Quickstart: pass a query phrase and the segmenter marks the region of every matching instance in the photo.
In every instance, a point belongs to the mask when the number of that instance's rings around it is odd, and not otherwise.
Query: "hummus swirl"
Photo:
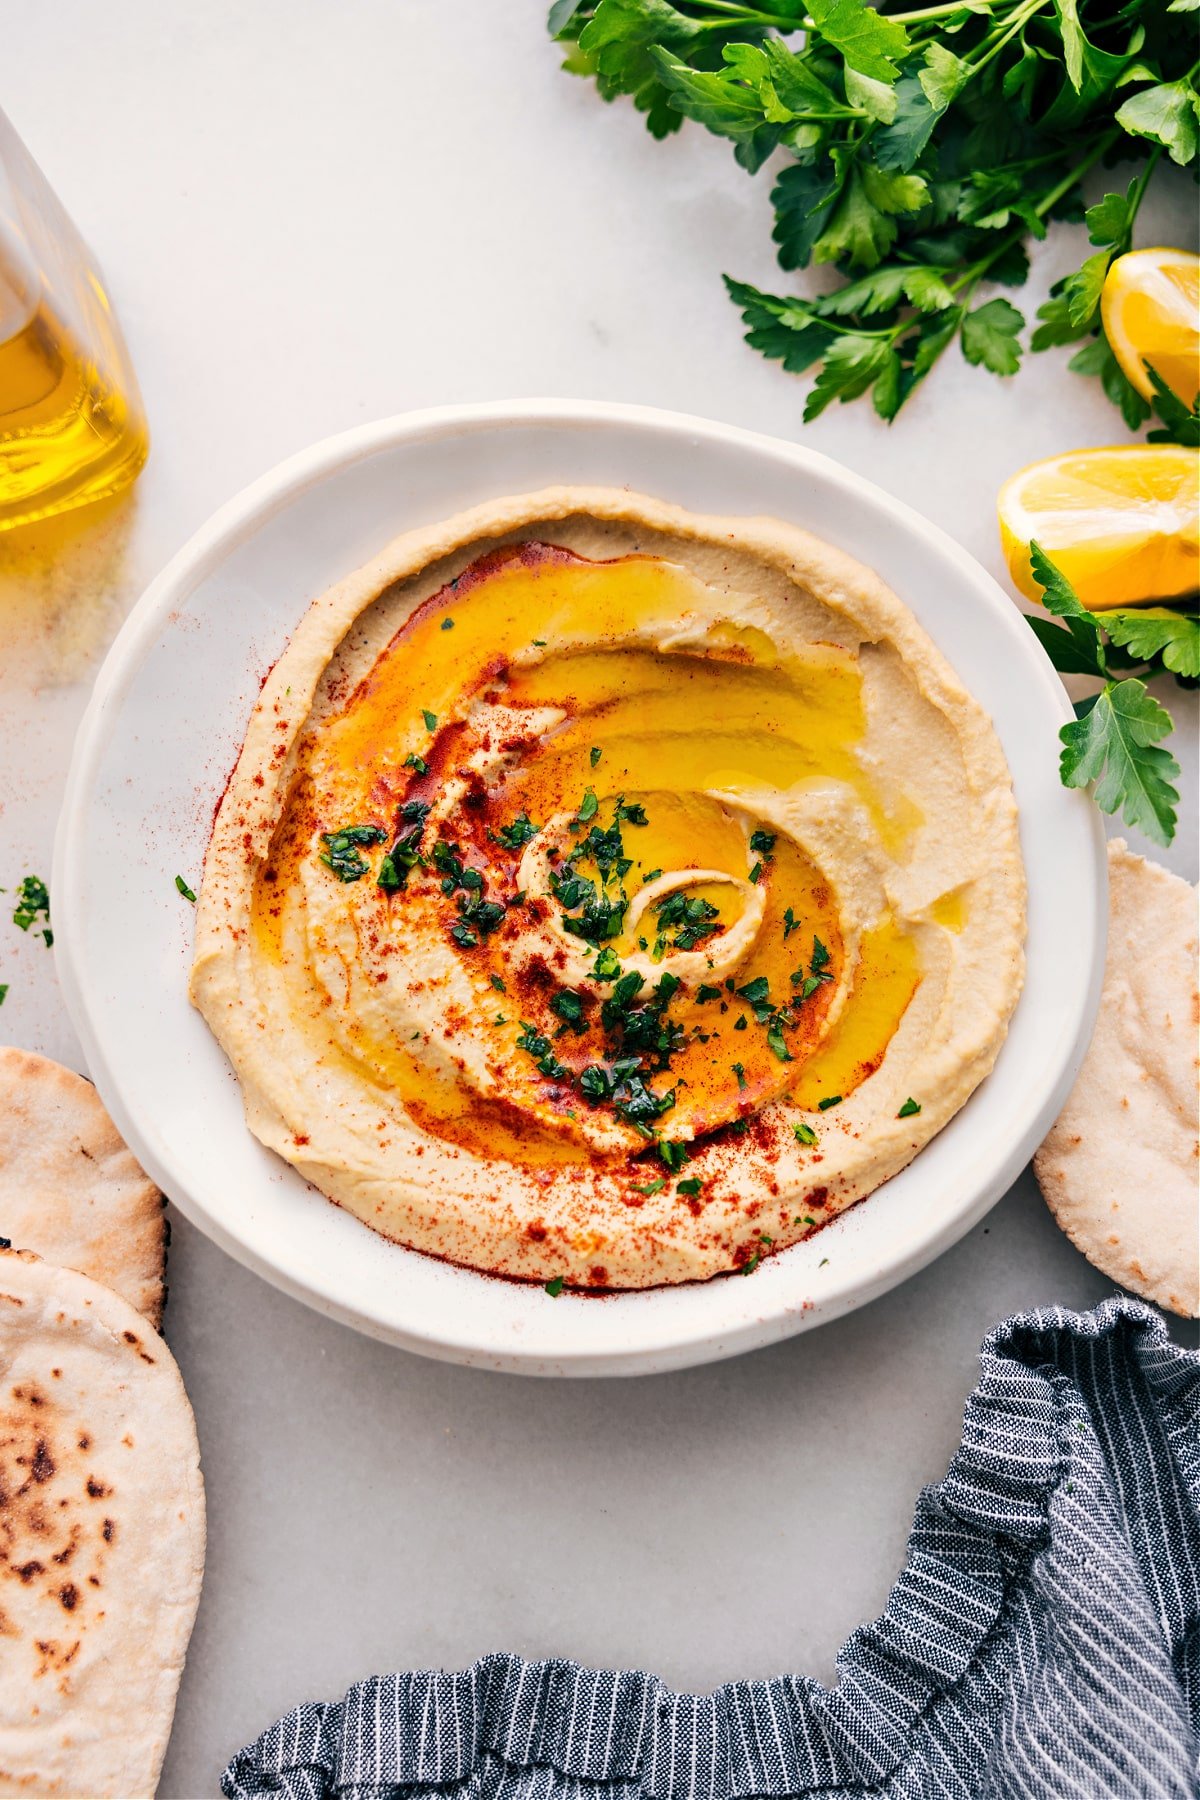
[[[997,1056],[1023,978],[1024,884],[1009,777],[993,729],[903,606],[868,570],[802,532],[773,520],[701,518],[621,491],[565,489],[496,502],[396,541],[379,560],[314,603],[266,682],[214,827],[198,909],[193,996],[241,1077],[250,1129],[329,1196],[399,1243],[490,1272],[595,1288],[652,1286],[749,1268],[809,1233],[903,1167],[963,1104]]]

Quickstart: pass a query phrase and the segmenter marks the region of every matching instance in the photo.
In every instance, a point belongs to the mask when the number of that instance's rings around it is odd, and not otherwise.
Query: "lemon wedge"
[[[1041,597],[1030,571],[1029,544],[1035,539],[1074,587],[1085,607],[1098,610],[1176,598],[1190,593],[1200,582],[1200,460],[1194,450],[1171,446],[1139,445],[1078,450],[1032,464],[1011,477],[1000,490],[997,503],[1003,552],[1014,584],[1031,600]]]
[[[1146,248],[1116,258],[1108,272],[1101,296],[1101,322],[1118,364],[1130,383],[1148,400],[1154,396],[1147,363],[1185,406],[1191,407],[1200,388],[1200,256],[1171,248]]]

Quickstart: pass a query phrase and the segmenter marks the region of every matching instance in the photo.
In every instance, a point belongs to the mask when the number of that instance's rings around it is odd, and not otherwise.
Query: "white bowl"
[[[218,511],[150,586],[113,644],[80,728],[58,832],[52,877],[56,949],[63,990],[100,1093],[140,1161],[182,1211],[226,1250],[288,1292],[370,1334],[429,1355],[506,1370],[552,1375],[651,1372],[723,1357],[799,1332],[878,1296],[954,1243],[1010,1185],[1055,1117],[1078,1068],[1094,1020],[1105,950],[1105,868],[1102,830],[1090,800],[1059,785],[1057,730],[1072,715],[1061,685],[1018,611],[987,574],[944,534],[858,476],[810,450],[711,422],[634,406],[533,401],[428,410],[354,430],[293,457]],[[253,1138],[244,1123],[238,1082],[186,993],[193,911],[173,885],[177,872],[197,886],[211,822],[261,682],[311,600],[397,533],[486,499],[567,481],[632,487],[702,512],[773,514],[809,528],[872,566],[906,602],[993,719],[1013,774],[1030,892],[1027,983],[994,1071],[952,1122],[905,1171],[825,1230],[742,1277],[597,1299],[547,1293],[454,1268],[388,1243],[322,1197]]]

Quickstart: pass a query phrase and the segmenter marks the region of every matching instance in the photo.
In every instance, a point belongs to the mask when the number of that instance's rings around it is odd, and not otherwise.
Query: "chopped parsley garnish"
[[[0,1006],[2,1006],[6,998],[9,991],[9,984],[0,984]]]
[[[441,622],[440,630],[446,631],[454,628],[455,622],[454,617],[447,616]]]
[[[472,948],[477,947],[480,940],[474,931],[467,925],[459,921],[450,926],[450,937],[463,948]]]
[[[689,1177],[678,1182],[676,1190],[679,1194],[689,1197],[696,1197],[702,1190],[702,1180],[697,1177]]]
[[[404,760],[404,766],[412,768],[419,776],[425,776],[429,770],[429,766],[423,757],[415,753],[410,753]]]
[[[785,909],[783,917],[784,923],[784,941],[786,942],[792,933],[801,928],[801,922],[795,918],[793,910],[790,906]]]
[[[642,880],[644,885],[658,878],[662,875],[663,871],[661,867],[657,867],[643,875]]]
[[[808,1146],[815,1145],[819,1140],[818,1135],[814,1128],[806,1122],[798,1122],[793,1127],[794,1135],[801,1144]]]
[[[185,899],[194,904],[197,898],[195,893],[182,876],[177,874],[174,879],[174,883],[177,890]]]
[[[625,899],[615,902],[597,899],[587,902],[580,917],[574,918],[564,916],[563,923],[567,930],[584,941],[597,944],[620,933],[626,909]]]
[[[703,1002],[721,998],[721,990],[720,986],[705,983],[700,985],[697,991],[697,1000]]]
[[[756,1269],[762,1258],[764,1248],[773,1245],[773,1238],[764,1232],[760,1237],[759,1242],[751,1258],[741,1266],[740,1272],[744,1275],[749,1275]]]
[[[675,1089],[662,1095],[649,1088],[640,1073],[629,1073],[618,1082],[614,1090],[613,1104],[618,1116],[635,1125],[645,1123],[660,1117],[674,1106],[676,1097]]]
[[[833,980],[830,953],[819,938],[814,936],[813,949],[810,965],[810,973],[806,976],[802,964],[790,977],[792,983],[801,989],[797,997],[800,1001],[808,1000],[821,984]]]
[[[657,1177],[644,1184],[633,1183],[634,1190],[647,1196],[652,1196],[662,1191],[666,1185],[666,1180],[662,1177]]]
[[[422,709],[422,716],[427,730],[431,732],[436,730],[438,722],[438,715],[427,709]]]
[[[407,802],[402,809],[402,816],[407,820],[415,820],[408,831],[402,833],[382,859],[376,883],[384,892],[391,893],[405,887],[411,869],[425,861],[420,849],[424,828],[424,822],[429,810],[424,802]]]
[[[688,1161],[690,1154],[687,1142],[659,1139],[658,1152],[662,1161],[670,1171],[676,1172]]]
[[[825,1111],[840,1103],[843,1097],[841,1094],[828,1096],[818,1101],[818,1110]]]
[[[614,1084],[612,1077],[607,1069],[601,1064],[593,1064],[585,1067],[580,1076],[580,1088],[586,1098],[594,1104],[606,1101],[612,1096]]]
[[[601,1023],[610,1031],[619,1033],[623,1049],[656,1053],[658,1068],[666,1068],[673,1052],[681,1046],[682,1028],[665,1019],[666,1008],[680,985],[678,978],[668,973],[663,975],[639,1005],[633,1005],[645,984],[642,977],[635,971],[628,971],[621,976],[601,1006]]]
[[[589,752],[590,767],[595,768],[601,760],[603,752],[601,746],[592,746]]]
[[[548,640],[535,640],[532,640],[533,647],[546,647]]]
[[[747,1029],[748,1023],[747,1019],[745,1015],[740,1015],[734,1024],[733,1029],[739,1031]]]
[[[707,900],[678,891],[655,905],[660,934],[664,936],[668,932],[674,930],[673,947],[682,950],[690,950],[719,929],[719,909]]]
[[[731,1066],[737,1078],[739,1091],[745,1090],[747,1085],[745,1077],[744,1066],[740,1063],[735,1062]]]
[[[507,993],[506,985],[502,977],[495,973],[490,974],[490,985],[497,991],[501,993]]]
[[[517,1046],[532,1057],[540,1073],[553,1080],[561,1080],[569,1077],[571,1071],[555,1057],[550,1039],[539,1033],[527,1022],[522,1021],[516,1042]]]
[[[546,1282],[544,1290],[550,1297],[557,1298],[562,1294],[565,1286],[565,1278],[559,1275]]]
[[[502,826],[492,834],[494,839],[507,849],[515,851],[533,839],[539,832],[541,828],[532,822],[526,812],[521,812],[508,826]]]
[[[459,935],[461,931],[473,932],[486,936],[496,930],[506,917],[506,908],[502,903],[483,899],[477,892],[468,892],[457,895],[456,904],[461,920],[459,925],[452,926],[451,931],[457,942],[471,948],[479,939],[472,934],[471,944],[467,944],[465,936]],[[477,874],[477,870],[464,871],[464,880],[467,875]]]
[[[769,982],[765,976],[759,976],[743,986],[735,988],[734,992],[751,1006],[756,1018],[760,1023],[766,1021],[774,1010],[769,994]]]
[[[575,990],[565,989],[555,993],[550,1002],[550,1010],[563,1021],[559,1035],[569,1029],[580,1035],[586,1030],[582,997]]]
[[[776,1007],[770,996],[768,978],[760,976],[741,987],[734,987],[732,991],[751,1006],[757,1023],[766,1025],[768,1045],[781,1062],[793,1060],[783,1036],[783,1029],[794,1021],[785,1008]],[[734,1029],[742,1028],[740,1020]]]
[[[591,826],[586,837],[573,849],[567,861],[573,867],[582,861],[593,861],[606,886],[613,877],[622,878],[633,865],[625,855],[623,840],[618,823],[604,830],[595,825]]]
[[[616,953],[611,946],[606,945],[600,950],[590,972],[594,979],[607,982],[617,979],[622,971],[622,966]]]
[[[923,1108],[910,1096],[905,1101],[896,1116],[901,1119],[917,1115]]]
[[[459,847],[440,839],[434,846],[431,857],[434,866],[443,877],[442,892],[448,895],[454,892],[456,888],[463,884],[464,865],[459,854]]]
[[[598,800],[594,790],[588,787],[578,809],[576,817],[577,821],[583,823],[594,818],[598,810]]]
[[[752,852],[769,858],[773,853],[777,835],[757,828],[751,835],[749,841],[749,847]]]
[[[565,874],[553,869],[550,873],[550,889],[566,910],[571,910],[595,899],[596,895],[596,885],[587,878],[573,873]]]
[[[763,872],[763,862],[757,861],[753,866],[749,872],[749,879],[751,883],[757,884]]]
[[[639,803],[626,804],[622,795],[617,801],[615,808],[615,822],[625,821],[635,826],[648,826],[648,818],[643,806]]]
[[[321,833],[321,841],[326,847],[320,854],[320,861],[346,883],[357,881],[368,872],[368,864],[360,852],[361,847],[372,847],[386,841],[387,834],[378,827],[371,825],[345,827],[333,833]]]

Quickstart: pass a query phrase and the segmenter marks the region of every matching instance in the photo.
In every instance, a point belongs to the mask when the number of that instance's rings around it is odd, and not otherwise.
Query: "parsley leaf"
[[[1149,693],[1142,681],[1132,678],[1109,684],[1092,700],[1082,703],[1081,716],[1061,729],[1060,777],[1067,787],[1084,787],[1095,781],[1095,800],[1104,812],[1120,814],[1130,826],[1141,830],[1154,842],[1166,846],[1174,836],[1178,790],[1173,784],[1180,776],[1179,763],[1158,744],[1172,730],[1171,716]]]
[[[1103,627],[1110,640],[1144,662],[1158,657],[1167,670],[1186,679],[1200,679],[1200,615],[1194,610],[1177,610],[1167,607],[1145,607],[1130,611],[1112,610],[1103,614]]]
[[[1009,375],[1016,372],[1020,364],[1021,347],[1018,335],[1025,322],[1023,315],[1006,299],[994,299],[966,315],[961,326],[963,352],[968,362],[982,365],[998,375]]]
[[[834,48],[841,51],[848,67],[865,76],[888,83],[895,82],[899,73],[899,63],[908,50],[908,35],[903,25],[877,12],[863,0],[809,0],[808,10],[821,37]]]
[[[1047,610],[1064,620],[1068,632],[1056,631],[1044,621],[1030,620],[1058,665],[1068,672],[1090,673],[1106,681],[1100,693],[1077,704],[1077,719],[1061,728],[1060,778],[1068,788],[1095,784],[1094,799],[1104,812],[1120,814],[1128,824],[1164,846],[1173,840],[1176,822],[1178,763],[1160,744],[1173,728],[1172,718],[1137,677],[1113,680],[1102,640],[1106,629],[1120,649],[1123,634],[1135,654],[1168,656],[1188,668],[1197,654],[1195,616],[1165,608],[1145,610],[1158,616],[1142,627],[1134,613],[1116,612],[1110,625],[1107,615],[1094,615],[1083,607],[1070,583],[1035,542],[1031,546],[1031,568]]]
[[[1163,424],[1148,434],[1149,442],[1172,442],[1188,448],[1200,448],[1200,393],[1189,410],[1166,385],[1156,370],[1146,364],[1146,370],[1155,393],[1154,408]]]

